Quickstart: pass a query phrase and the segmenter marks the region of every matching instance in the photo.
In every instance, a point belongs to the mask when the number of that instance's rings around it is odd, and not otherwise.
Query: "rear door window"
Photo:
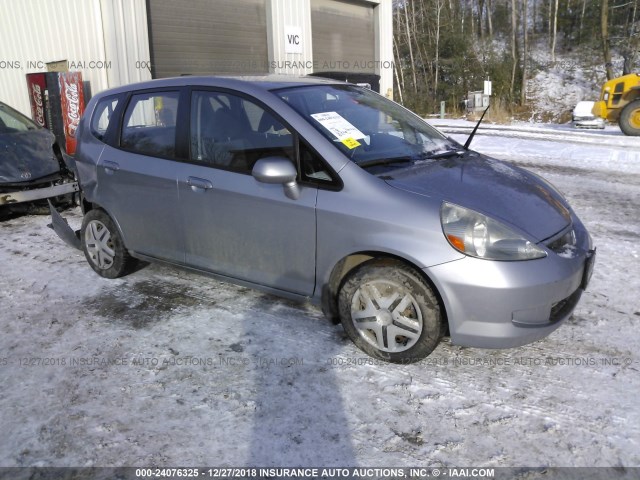
[[[120,144],[121,148],[141,154],[166,158],[175,158],[176,125],[179,95],[179,91],[163,91],[161,92],[149,92],[132,95],[124,115]]]

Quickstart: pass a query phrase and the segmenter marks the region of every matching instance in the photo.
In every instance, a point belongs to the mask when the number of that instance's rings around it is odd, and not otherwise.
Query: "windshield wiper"
[[[440,151],[432,153],[427,153],[420,159],[434,159],[447,158],[453,156],[461,156],[465,154],[465,150],[443,150],[445,151]]]
[[[416,158],[405,156],[400,157],[384,158],[370,160],[361,162],[356,162],[357,165],[363,168],[384,165],[388,165],[398,163],[408,163],[415,162]]]
[[[453,156],[463,156],[466,152],[460,149],[448,149],[443,151],[425,152],[417,155],[375,159],[361,162],[356,162],[358,166],[364,168],[376,166],[396,164],[397,163],[409,163],[418,162],[424,160],[431,160],[450,157]]]

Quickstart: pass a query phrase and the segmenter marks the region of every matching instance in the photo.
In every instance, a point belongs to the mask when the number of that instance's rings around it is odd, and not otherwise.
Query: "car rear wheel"
[[[347,276],[340,291],[338,300],[341,321],[345,330],[353,342],[362,350],[373,357],[396,363],[409,363],[421,360],[432,352],[438,344],[444,333],[445,328],[438,300],[433,290],[421,276],[413,269],[400,263],[372,260],[362,264]]]
[[[626,105],[623,109],[620,115],[619,124],[621,129],[626,135],[633,136],[640,136],[640,98]]]
[[[131,272],[137,263],[135,259],[131,257],[125,247],[119,232],[111,218],[102,210],[97,209],[88,211],[84,218],[81,230],[81,243],[86,259],[95,272],[106,278],[118,278]]]

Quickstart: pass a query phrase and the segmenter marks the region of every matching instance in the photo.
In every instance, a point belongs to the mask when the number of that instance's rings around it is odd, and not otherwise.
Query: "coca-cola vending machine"
[[[50,129],[56,137],[59,146],[64,149],[71,156],[75,153],[76,145],[76,131],[85,107],[81,72],[41,72],[26,75],[33,120],[39,125]]]

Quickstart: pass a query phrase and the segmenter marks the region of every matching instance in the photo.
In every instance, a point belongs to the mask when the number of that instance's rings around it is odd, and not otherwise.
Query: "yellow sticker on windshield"
[[[358,141],[351,137],[348,138],[344,139],[343,138],[342,142],[347,148],[352,149],[353,149],[361,145]]]

